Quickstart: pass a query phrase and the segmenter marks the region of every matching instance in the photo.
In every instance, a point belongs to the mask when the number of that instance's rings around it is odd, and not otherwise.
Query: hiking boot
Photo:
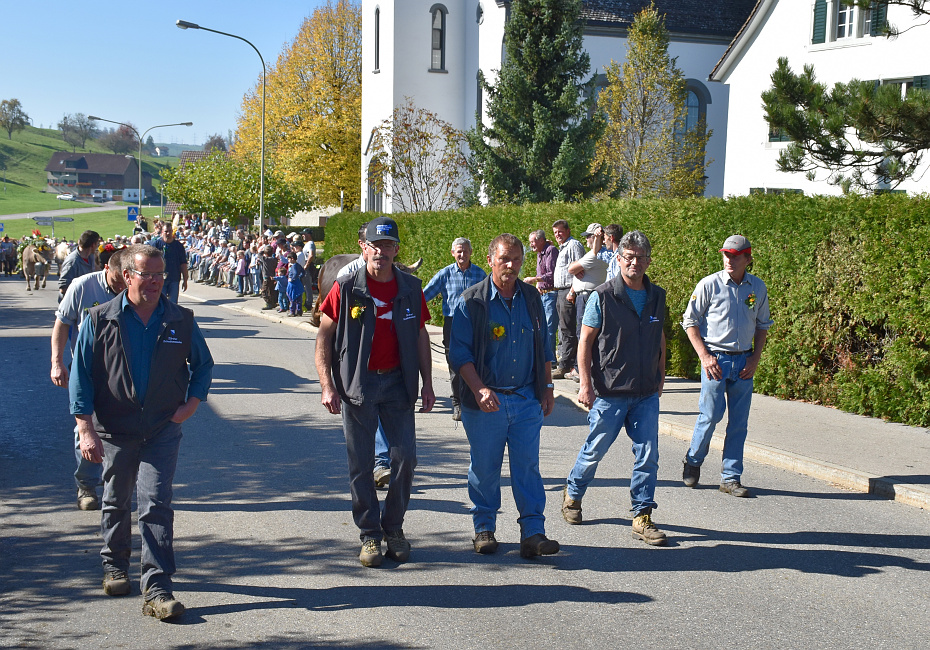
[[[632,535],[634,539],[640,539],[649,545],[660,546],[667,544],[667,536],[655,526],[651,519],[651,509],[646,509],[637,514],[634,518],[632,524]]]
[[[570,498],[567,493],[567,485],[563,490],[563,501],[561,510],[562,515],[566,522],[572,525],[577,525],[582,523],[582,513],[581,500],[575,500]]]
[[[548,539],[544,534],[540,533],[522,540],[520,546],[520,555],[524,558],[530,558],[543,555],[553,555],[558,553],[560,549],[560,545],[557,541]]]
[[[750,491],[737,480],[733,481],[726,481],[722,483],[719,488],[720,491],[731,495],[731,496],[744,498],[750,496]]]
[[[376,489],[387,489],[389,485],[391,477],[391,471],[390,467],[380,465],[375,467],[373,474]]]
[[[498,544],[493,531],[481,531],[483,532],[478,532],[473,540],[473,546],[476,553],[483,554],[494,554],[498,548]]]
[[[77,491],[77,506],[79,510],[91,511],[100,510],[100,505],[99,500],[94,489],[82,487],[79,487]]]
[[[552,379],[561,379],[565,378],[566,374],[566,369],[558,368],[552,371]]]
[[[160,620],[172,619],[180,616],[184,613],[185,609],[184,605],[175,599],[171,593],[160,593],[150,600],[146,600],[143,605],[143,615],[155,617]]]
[[[105,594],[111,596],[122,596],[130,593],[131,586],[127,572],[116,568],[106,568],[102,583]]]
[[[362,565],[368,567],[380,567],[383,558],[381,548],[381,541],[373,538],[367,538],[363,541],[359,557],[359,559]]]
[[[461,414],[462,414],[461,408],[460,404],[453,404],[453,421],[459,422],[462,418]]]
[[[386,556],[400,563],[406,562],[409,559],[411,547],[409,543],[406,539],[402,529],[392,531],[385,531],[385,540],[387,543],[387,549]]]
[[[690,465],[687,460],[683,460],[683,468],[682,479],[685,486],[693,489],[698,483],[700,475],[700,466]]]

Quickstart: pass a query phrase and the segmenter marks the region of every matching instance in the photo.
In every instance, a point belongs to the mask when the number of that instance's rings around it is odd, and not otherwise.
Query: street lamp
[[[248,44],[259,56],[262,66],[262,108],[261,131],[261,152],[260,175],[260,201],[259,226],[259,233],[264,227],[264,178],[265,156],[265,78],[266,69],[263,58],[256,46],[246,39],[240,36],[204,27],[197,24],[179,19],[175,22],[177,27],[184,30],[189,29],[198,29],[234,38],[242,41]]]
[[[138,208],[140,218],[142,214],[141,208],[142,186],[142,145],[144,136],[152,130],[160,128],[175,126],[185,126],[189,127],[194,124],[191,122],[187,122],[158,125],[149,128],[140,135],[136,128],[129,124],[119,122],[95,116],[88,116],[88,120],[97,120],[117,124],[131,129],[136,135],[139,141],[138,161]]]

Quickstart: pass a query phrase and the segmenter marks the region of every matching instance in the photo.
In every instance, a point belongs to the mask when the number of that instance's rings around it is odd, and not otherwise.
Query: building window
[[[772,128],[770,125],[768,135],[768,142],[790,142],[791,138],[780,128]]]
[[[380,66],[380,8],[376,8],[374,16],[374,70],[379,72]]]
[[[838,40],[853,37],[853,28],[854,8],[850,6],[843,4],[842,0],[835,0],[836,36],[834,37]]]
[[[373,212],[383,212],[383,193],[377,189],[372,177],[376,172],[377,174],[376,167],[377,161],[373,159],[369,165],[369,173],[367,197],[368,211]]]
[[[435,5],[430,9],[431,19],[431,59],[430,70],[437,71],[446,71],[446,66],[445,54],[446,52],[446,21],[447,9],[441,5]]]
[[[481,123],[483,116],[483,92],[481,80],[481,72],[479,71],[477,75],[476,104],[476,123]]]
[[[844,0],[815,0],[813,6],[813,18],[811,44],[821,44],[853,38],[860,38],[870,36],[881,36],[885,28],[887,11],[887,5],[873,3],[871,7],[865,8],[845,4]]]

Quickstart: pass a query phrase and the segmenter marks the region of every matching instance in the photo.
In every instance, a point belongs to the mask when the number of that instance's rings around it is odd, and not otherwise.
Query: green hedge
[[[650,278],[667,290],[669,311],[666,328],[669,344],[669,374],[698,378],[699,362],[680,326],[681,315],[698,279],[722,268],[719,247],[730,233],[747,235],[753,246],[754,264],[751,271],[767,282],[774,324],[756,378],[756,391],[782,398],[806,400],[913,425],[930,426],[930,284],[930,200],[890,194],[876,197],[807,197],[795,195],[764,195],[725,199],[638,200],[477,208],[447,212],[396,215],[403,243],[399,259],[410,264],[421,255],[425,262],[418,275],[426,279],[452,260],[449,250],[455,236],[469,237],[475,248],[474,261],[487,269],[486,252],[490,239],[502,232],[511,232],[526,240],[529,232],[540,227],[550,236],[552,222],[564,217],[577,235],[591,222],[618,223],[626,230],[642,229],[654,247]],[[356,252],[356,232],[361,220],[373,216],[349,213],[330,218],[326,228],[327,253]],[[535,255],[528,250],[523,275],[535,272]],[[434,323],[442,323],[438,300],[430,305]]]

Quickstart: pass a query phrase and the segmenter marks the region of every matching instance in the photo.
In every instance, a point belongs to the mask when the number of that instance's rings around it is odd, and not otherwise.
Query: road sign
[[[127,206],[127,221],[137,221],[139,214],[139,206]]]
[[[33,218],[35,225],[40,226],[50,226],[54,224],[52,218],[47,218],[35,217]]]
[[[56,222],[73,222],[74,220],[73,218],[67,217],[53,217],[52,220]]]
[[[1,221],[0,223],[0,232],[3,232],[4,230],[4,225]]]

